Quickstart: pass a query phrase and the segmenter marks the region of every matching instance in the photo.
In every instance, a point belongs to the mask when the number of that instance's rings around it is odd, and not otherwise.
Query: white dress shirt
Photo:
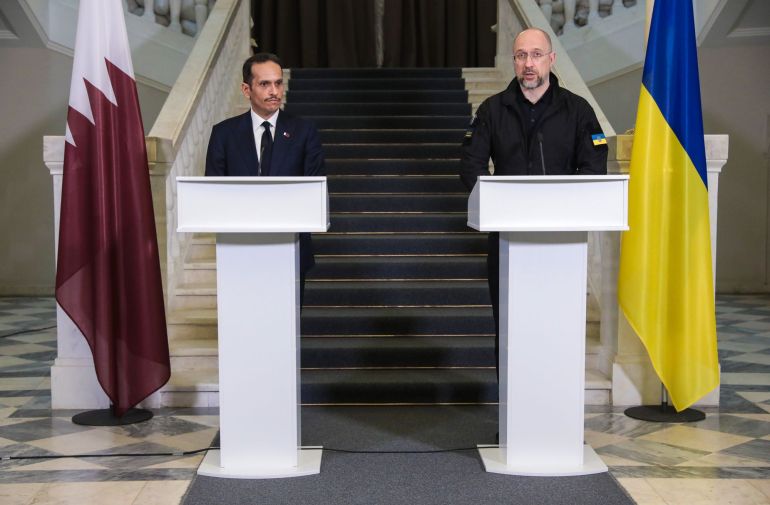
[[[253,109],[250,109],[251,115],[253,131],[257,153],[258,161],[261,161],[261,142],[264,129],[261,124],[266,120],[255,113]],[[278,115],[281,110],[277,110],[267,121],[271,124],[271,129],[270,134],[274,141],[275,138],[275,131]]]

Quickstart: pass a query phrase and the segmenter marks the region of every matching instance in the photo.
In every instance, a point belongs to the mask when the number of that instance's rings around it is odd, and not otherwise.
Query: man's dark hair
[[[257,64],[264,63],[269,61],[275,63],[282,68],[282,65],[279,57],[271,53],[261,52],[263,53],[258,53],[248,58],[244,63],[242,68],[243,82],[250,86],[253,77],[251,70],[253,64]]]

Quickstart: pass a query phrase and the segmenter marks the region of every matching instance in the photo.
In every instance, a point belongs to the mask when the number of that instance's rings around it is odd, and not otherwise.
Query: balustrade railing
[[[151,21],[168,27],[173,30],[195,37],[200,32],[208,17],[214,5],[217,0],[126,0],[129,12],[136,15],[142,16]]]
[[[558,35],[588,25],[594,20],[611,16],[615,8],[628,8],[636,5],[637,0],[536,0],[553,30]]]

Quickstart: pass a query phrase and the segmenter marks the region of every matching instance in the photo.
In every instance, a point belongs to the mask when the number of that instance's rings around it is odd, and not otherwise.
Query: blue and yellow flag
[[[656,372],[667,389],[674,406],[679,412],[690,406],[716,387],[719,383],[706,164],[692,3],[688,0],[655,0],[641,88],[631,160],[629,190],[629,231],[622,235],[619,281],[619,303],[628,321],[644,343]]]

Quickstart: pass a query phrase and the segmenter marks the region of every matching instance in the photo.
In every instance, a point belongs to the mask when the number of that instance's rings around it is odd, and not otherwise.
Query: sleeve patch
[[[602,133],[596,133],[598,134],[593,134],[591,135],[592,141],[594,146],[604,145],[608,143],[607,142],[605,135]]]

